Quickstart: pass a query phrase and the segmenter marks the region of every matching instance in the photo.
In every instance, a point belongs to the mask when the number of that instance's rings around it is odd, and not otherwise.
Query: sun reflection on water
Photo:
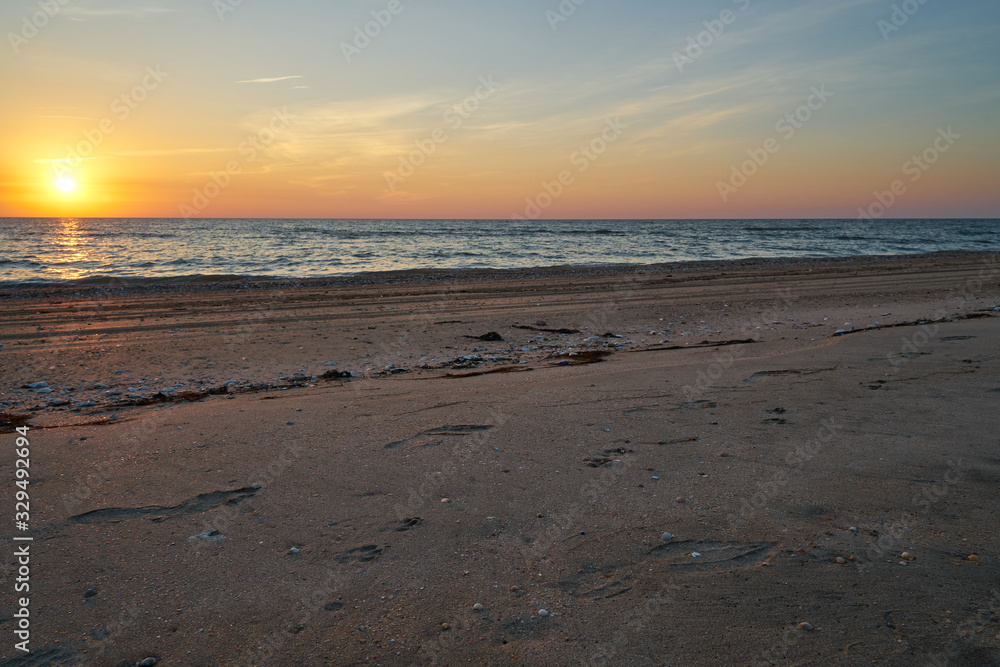
[[[88,259],[86,232],[80,228],[80,220],[73,218],[64,218],[57,221],[56,235],[53,241],[57,252],[55,272],[60,279],[71,280],[84,277],[85,272],[80,265]]]

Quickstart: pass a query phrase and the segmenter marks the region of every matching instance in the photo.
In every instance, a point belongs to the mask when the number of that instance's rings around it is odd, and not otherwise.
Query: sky
[[[0,7],[0,139],[0,216],[374,218],[797,218],[1000,217],[1000,4],[993,0],[615,0],[284,0],[5,0]]]

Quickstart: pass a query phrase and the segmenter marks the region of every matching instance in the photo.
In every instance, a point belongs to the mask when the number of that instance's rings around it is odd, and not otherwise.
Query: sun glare
[[[57,189],[65,193],[73,192],[76,188],[76,182],[71,178],[67,176],[62,177],[58,178],[55,184]]]

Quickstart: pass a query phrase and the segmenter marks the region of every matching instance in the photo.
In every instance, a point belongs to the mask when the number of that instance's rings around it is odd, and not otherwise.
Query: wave
[[[611,235],[620,236],[629,234],[631,233],[621,230],[599,229],[595,230],[559,230],[555,232],[555,236],[566,235]]]
[[[33,260],[23,259],[8,259],[0,258],[0,266],[12,266],[35,267],[41,267],[45,264]]]
[[[904,252],[908,254],[963,249],[980,251],[1000,248],[1000,220],[931,220],[879,221],[878,226],[853,220],[802,220],[794,219],[621,221],[617,220],[435,220],[426,221],[374,220],[117,220],[75,219],[78,244],[71,246],[58,243],[64,224],[51,219],[29,220],[8,218],[0,220],[0,285],[66,284],[65,275],[90,276],[79,280],[92,283],[180,280],[207,280],[190,276],[197,274],[232,276],[277,274],[309,278],[372,270],[409,270],[419,266],[451,271],[492,266],[498,269],[542,267],[550,262],[578,266],[600,263],[670,262],[676,260],[729,259],[738,260],[761,254],[771,257],[834,256]]]
[[[823,231],[815,227],[760,227],[752,226],[743,228],[744,231],[761,232],[769,232],[773,231],[786,232],[810,232]]]

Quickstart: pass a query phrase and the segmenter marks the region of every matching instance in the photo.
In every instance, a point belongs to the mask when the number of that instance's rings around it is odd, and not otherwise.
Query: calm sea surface
[[[0,286],[157,280],[219,276],[314,277],[416,269],[515,268],[563,265],[604,265],[772,257],[825,257],[920,253],[947,250],[1000,251],[1000,220],[688,220],[654,221],[366,220],[182,219],[0,218]]]

